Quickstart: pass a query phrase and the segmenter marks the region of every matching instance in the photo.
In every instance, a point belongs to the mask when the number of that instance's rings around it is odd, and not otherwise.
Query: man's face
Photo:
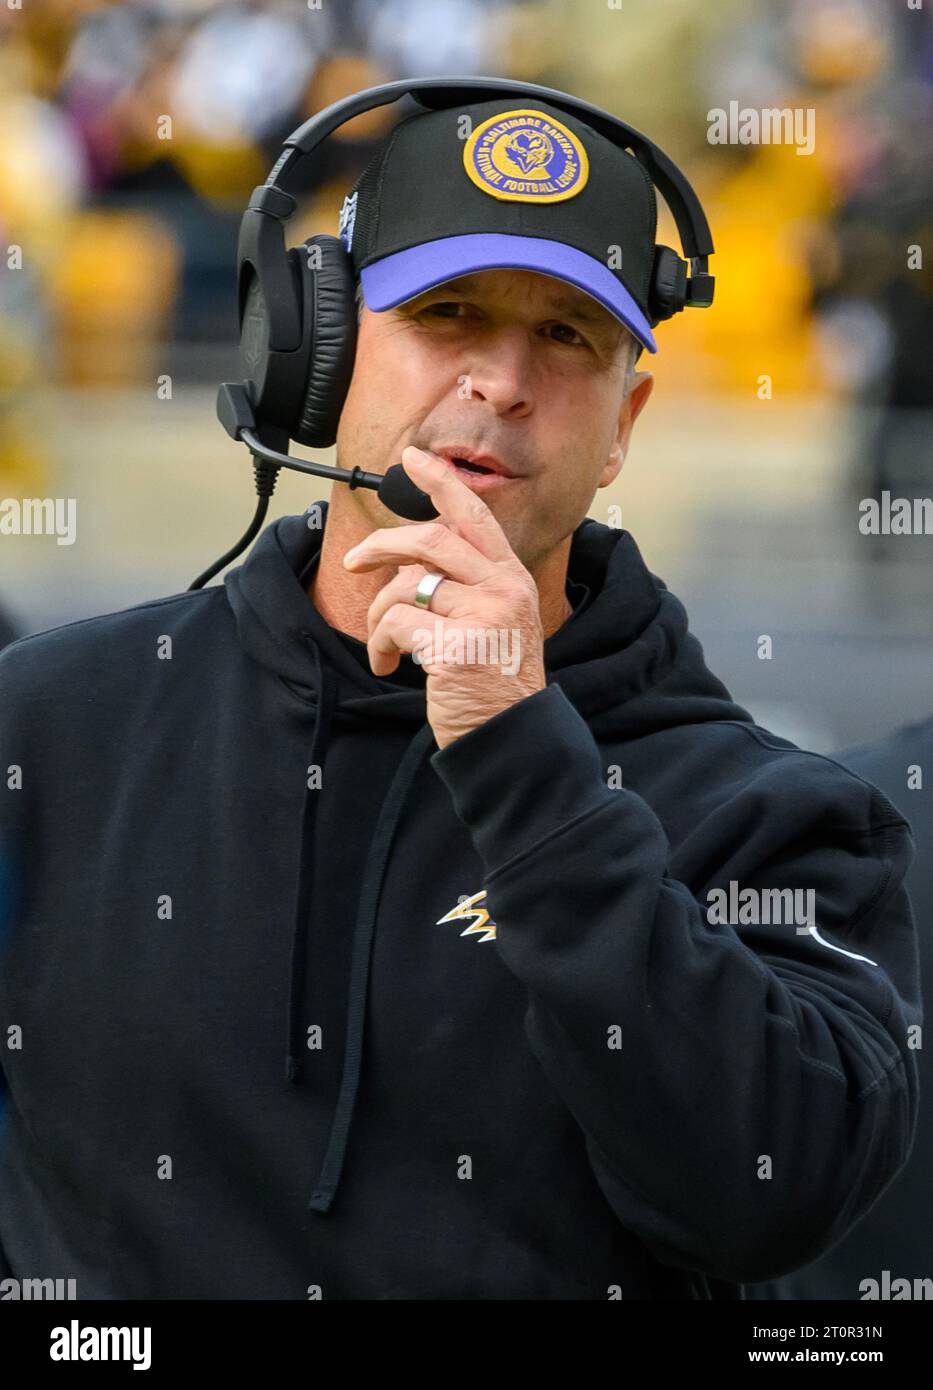
[[[451,281],[389,311],[362,311],[354,369],[337,436],[338,465],[382,474],[398,462],[406,444],[434,450],[455,446],[496,457],[514,477],[481,492],[520,560],[530,569],[577,527],[587,513],[596,490],[614,480],[624,460],[631,425],[650,394],[652,377],[638,372],[625,392],[633,342],[625,328],[594,299],[563,281],[528,270],[485,270]],[[371,490],[356,489],[345,496],[364,512],[369,529],[408,523],[386,509]]]

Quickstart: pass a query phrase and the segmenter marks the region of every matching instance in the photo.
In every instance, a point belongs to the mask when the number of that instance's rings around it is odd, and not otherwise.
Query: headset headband
[[[657,145],[633,127],[588,102],[561,91],[526,82],[495,78],[457,79],[430,78],[418,80],[406,79],[376,86],[344,98],[311,117],[285,140],[283,151],[263,185],[254,190],[247,209],[285,219],[296,204],[295,194],[303,193],[302,178],[308,159],[325,138],[356,116],[409,95],[425,109],[433,110],[507,95],[526,96],[546,101],[580,118],[617,146],[630,150],[643,166],[671,209],[686,257],[699,262],[693,268],[695,273],[706,272],[706,258],[715,252],[710,229],[699,199],[683,173]],[[292,209],[287,210],[275,193],[289,200]]]
[[[378,85],[341,99],[311,117],[289,136],[265,183],[254,189],[241,220],[238,248],[240,316],[242,322],[246,285],[245,267],[264,264],[270,343],[279,351],[295,351],[301,338],[301,322],[284,257],[284,226],[308,186],[307,170],[315,151],[328,136],[358,115],[410,95],[425,110],[435,110],[502,95],[525,96],[549,102],[587,122],[612,143],[635,154],[666,201],[674,217],[685,256],[689,259],[691,275],[683,285],[684,302],[704,306],[712,301],[713,278],[708,272],[708,256],[715,252],[710,229],[698,197],[684,174],[656,144],[625,122],[572,95],[532,83],[495,78],[430,78],[401,80]]]

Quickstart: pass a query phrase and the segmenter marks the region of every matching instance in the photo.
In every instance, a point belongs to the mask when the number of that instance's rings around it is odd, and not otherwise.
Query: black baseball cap
[[[506,96],[497,100],[415,114],[398,123],[342,203],[339,232],[361,283],[366,306],[375,311],[390,309],[450,279],[485,269],[520,268],[555,276],[581,289],[605,307],[652,353],[658,350],[651,330],[648,299],[656,236],[657,208],[654,187],[638,160],[575,117],[546,102]]]

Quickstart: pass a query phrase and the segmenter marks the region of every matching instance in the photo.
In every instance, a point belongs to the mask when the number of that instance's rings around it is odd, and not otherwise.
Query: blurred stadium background
[[[224,435],[213,411],[217,382],[237,377],[234,271],[239,215],[290,131],[323,105],[372,83],[417,75],[478,74],[542,81],[605,106],[657,140],[687,172],[705,202],[717,246],[714,310],[681,315],[659,329],[656,388],[619,481],[595,497],[591,515],[604,522],[615,504],[650,565],[685,602],[710,664],[763,725],[820,751],[874,737],[933,711],[931,536],[863,536],[857,502],[865,496],[929,496],[933,490],[933,205],[933,4],[910,10],[905,0],[719,0],[712,6],[689,0],[527,0],[251,0],[25,0],[17,10],[2,0],[0,33],[0,498],[76,498],[77,543],[0,534],[0,603],[19,634],[180,591],[243,532],[255,506],[249,455]],[[324,148],[316,188],[289,228],[290,245],[317,231],[335,232],[341,197],[400,109],[362,116]],[[815,152],[800,156],[792,145],[710,145],[709,109],[801,106],[815,111]],[[327,483],[282,475],[269,516],[301,510],[330,491]],[[758,659],[759,635],[772,636],[773,659]],[[908,269],[909,246],[921,246],[925,264]],[[662,221],[661,239],[678,245],[672,225]]]

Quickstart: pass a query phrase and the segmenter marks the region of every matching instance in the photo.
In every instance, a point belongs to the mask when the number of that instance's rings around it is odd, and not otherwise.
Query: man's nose
[[[500,415],[523,415],[529,413],[533,403],[533,366],[532,349],[526,329],[516,325],[486,335],[481,345],[476,346],[466,365],[468,398],[484,400]]]

